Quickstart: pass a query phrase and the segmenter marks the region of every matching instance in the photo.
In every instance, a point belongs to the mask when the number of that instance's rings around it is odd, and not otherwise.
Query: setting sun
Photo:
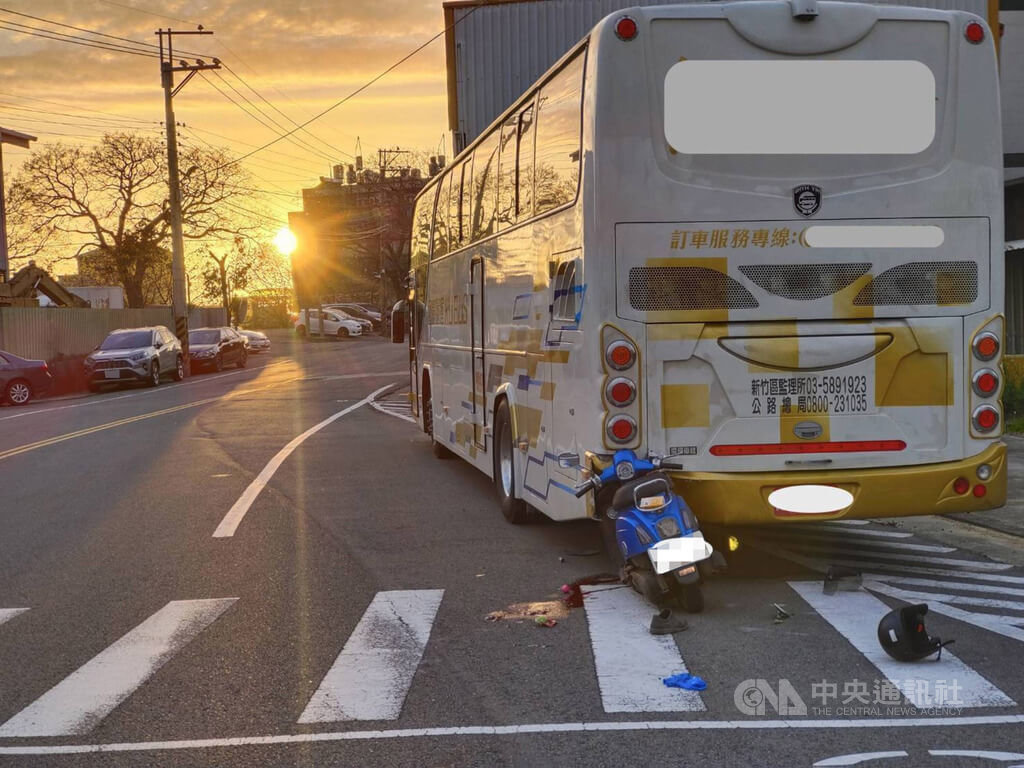
[[[287,256],[291,255],[297,247],[297,241],[296,237],[292,231],[286,227],[279,230],[273,241],[276,248],[283,254]]]

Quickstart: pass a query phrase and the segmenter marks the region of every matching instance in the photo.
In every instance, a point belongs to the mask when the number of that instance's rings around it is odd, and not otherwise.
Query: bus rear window
[[[683,60],[670,67],[665,78],[665,135],[671,147],[679,153],[696,155],[913,155],[924,151],[931,145],[936,133],[936,82],[931,69],[919,60],[780,60]]]

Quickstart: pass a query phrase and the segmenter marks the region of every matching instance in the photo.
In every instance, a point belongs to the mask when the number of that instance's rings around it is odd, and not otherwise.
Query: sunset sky
[[[38,136],[41,142],[87,143],[107,130],[132,127],[160,134],[163,108],[158,60],[45,40],[10,30],[16,23],[80,36],[78,32],[15,15],[11,11],[155,44],[157,27],[192,29],[199,23],[216,34],[187,39],[186,49],[222,59],[232,70],[287,115],[300,123],[336,102],[444,28],[440,0],[104,0],[6,0],[0,15],[0,126]],[[353,153],[358,135],[367,158],[380,145],[435,151],[446,128],[443,37],[368,90],[311,125],[309,130],[333,148],[300,133],[302,146],[285,139],[246,162],[256,185],[276,193],[265,197],[268,205],[283,224],[285,211],[302,208],[299,197],[286,196],[326,175],[331,161],[349,161],[338,153]],[[214,88],[247,107],[231,85],[289,129],[294,126],[260,100],[228,71],[194,78],[175,100],[176,119],[186,124],[179,137],[185,142],[205,140],[240,154],[275,137],[275,132],[261,125]],[[16,170],[27,150],[4,147],[5,174]]]

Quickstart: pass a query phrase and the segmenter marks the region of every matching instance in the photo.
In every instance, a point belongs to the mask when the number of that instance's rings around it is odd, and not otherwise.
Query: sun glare
[[[287,256],[291,255],[295,250],[297,246],[297,239],[293,232],[286,227],[278,231],[274,239],[274,244],[281,253]]]

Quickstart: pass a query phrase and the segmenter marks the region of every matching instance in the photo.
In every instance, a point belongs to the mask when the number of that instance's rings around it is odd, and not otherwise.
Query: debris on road
[[[859,591],[863,583],[862,573],[855,569],[843,566],[830,565],[827,571],[823,586],[823,594],[832,595],[839,591]]]
[[[787,611],[783,605],[776,603],[771,603],[776,609],[776,613],[773,624],[779,624],[787,619],[792,617],[792,614]]]
[[[539,627],[545,627],[549,628],[557,625],[557,620],[556,620],[545,615],[539,615],[535,617],[535,624]]]
[[[604,573],[594,575],[582,578],[570,584],[566,584],[561,587],[561,592],[567,596],[562,600],[568,608],[578,608],[583,606],[583,595],[581,587],[585,586],[602,584],[621,583],[620,576]]]
[[[561,600],[527,602],[511,604],[502,610],[491,612],[484,619],[488,621],[500,621],[504,620],[519,621],[535,621],[541,619],[546,622],[565,618],[568,614],[568,609]]]
[[[663,684],[668,687],[674,687],[696,691],[701,691],[707,689],[707,682],[698,676],[687,673],[681,673],[663,679]]]
[[[928,611],[928,604],[915,604],[892,610],[880,619],[877,631],[879,643],[889,656],[898,661],[906,662],[919,661],[937,653],[936,661],[941,661],[941,651],[944,646],[956,641],[950,640],[943,642],[940,638],[929,635],[924,625],[924,617]]]
[[[688,624],[685,618],[678,616],[668,609],[665,609],[653,616],[651,620],[649,630],[652,635],[674,634],[688,629]]]

